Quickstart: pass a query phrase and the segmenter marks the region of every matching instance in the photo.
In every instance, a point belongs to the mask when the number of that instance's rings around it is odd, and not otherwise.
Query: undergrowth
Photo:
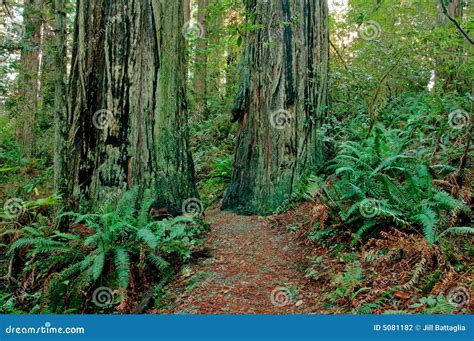
[[[3,304],[0,307],[1,313],[17,313],[21,312],[50,313],[139,312],[153,306],[153,300],[159,301],[159,291],[183,263],[190,260],[194,252],[200,249],[203,242],[201,238],[206,228],[204,223],[189,217],[179,217],[157,221],[148,213],[153,200],[149,190],[139,199],[137,188],[125,193],[116,204],[111,204],[95,213],[87,213],[63,212],[59,217],[69,217],[72,221],[67,231],[61,231],[52,224],[48,224],[45,218],[35,220],[32,224],[19,227],[12,224],[2,234],[1,239],[8,241],[5,255],[9,258],[8,274],[2,279],[7,290],[1,292]],[[99,289],[105,287],[111,296],[104,304],[97,304],[100,294]]]
[[[325,141],[333,146],[334,154],[319,172],[309,177],[304,188],[294,200],[310,202],[295,209],[309,213],[309,219],[295,228],[294,222],[288,225],[302,237],[323,250],[314,254],[305,265],[307,277],[325,286],[325,293],[320,303],[337,312],[368,313],[444,313],[467,312],[472,308],[465,298],[462,306],[452,302],[464,292],[472,292],[473,229],[470,220],[472,173],[463,163],[463,158],[472,158],[472,153],[466,149],[470,134],[470,126],[463,129],[455,129],[449,124],[447,113],[455,108],[455,103],[465,103],[465,97],[448,97],[441,99],[434,94],[420,93],[414,95],[406,94],[395,100],[381,112],[371,130],[363,115],[337,118],[332,124],[332,135]],[[294,207],[294,203],[285,207]]]

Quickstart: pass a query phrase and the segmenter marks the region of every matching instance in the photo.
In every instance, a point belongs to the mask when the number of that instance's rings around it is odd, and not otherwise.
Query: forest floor
[[[191,314],[286,314],[330,313],[316,306],[315,300],[323,290],[304,276],[302,265],[308,252],[307,248],[295,241],[289,230],[273,227],[266,218],[255,216],[239,216],[229,212],[215,210],[207,213],[206,219],[212,226],[208,237],[207,248],[210,252],[207,258],[200,259],[197,263],[186,268],[174,280],[168,288],[174,297],[174,302],[162,313]]]

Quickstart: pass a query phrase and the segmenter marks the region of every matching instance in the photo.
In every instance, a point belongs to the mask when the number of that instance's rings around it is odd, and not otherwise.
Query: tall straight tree
[[[328,42],[328,8],[326,0],[280,0],[276,1],[256,0],[244,0],[249,14],[248,18],[253,28],[246,38],[240,87],[233,111],[233,119],[240,121],[240,129],[235,153],[233,174],[230,186],[226,193],[223,204],[223,209],[229,209],[245,214],[270,214],[294,193],[303,177],[321,164],[323,158],[322,145],[322,137],[318,130],[325,118],[327,105],[327,86],[329,53]]]
[[[168,0],[116,1],[112,0],[78,0],[72,57],[72,67],[68,93],[68,123],[67,143],[62,155],[63,161],[61,170],[63,189],[70,207],[76,207],[79,197],[93,203],[105,202],[111,193],[124,191],[136,186],[142,190],[148,188],[156,191],[156,204],[178,213],[184,199],[196,196],[193,165],[188,147],[187,116],[185,100],[184,38],[182,32],[184,17],[182,1]]]
[[[35,136],[36,116],[38,108],[41,82],[40,81],[42,38],[42,28],[43,20],[42,16],[43,4],[43,0],[25,0],[23,16],[24,18],[24,37],[21,52],[21,77],[22,89],[21,91],[24,110],[23,111],[23,119],[21,139],[24,152],[27,157],[31,157],[34,153],[35,145]]]
[[[68,0],[54,0],[55,26],[55,36],[56,40],[55,55],[55,77],[54,116],[54,181],[56,190],[61,192],[64,188],[64,180],[61,176],[61,172],[65,155],[62,154],[65,147],[67,128],[64,123],[67,119],[66,95],[67,73],[67,34],[66,11],[66,5]]]
[[[196,54],[194,77],[194,86],[196,101],[196,106],[200,114],[202,114],[206,117],[209,113],[207,105],[207,100],[208,92],[207,88],[208,62],[208,43],[207,24],[208,0],[198,0],[197,3],[198,7],[197,16],[197,20],[200,26],[201,31],[200,33],[200,37],[197,42],[195,54]]]

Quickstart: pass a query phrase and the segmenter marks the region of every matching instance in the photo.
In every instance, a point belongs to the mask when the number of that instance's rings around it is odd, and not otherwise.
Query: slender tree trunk
[[[196,95],[196,106],[198,109],[199,113],[206,117],[208,115],[207,100],[207,61],[208,63],[207,52],[208,44],[207,37],[207,20],[208,0],[198,0],[198,7],[197,20],[202,29],[201,36],[197,42],[196,51],[196,67],[194,75],[194,88]]]
[[[461,91],[463,90],[470,91],[471,82],[469,76],[458,73],[455,72],[459,70],[459,65],[466,62],[464,54],[466,48],[469,52],[472,46],[464,39],[462,40],[466,44],[460,43],[458,47],[453,51],[451,51],[451,55],[447,53],[439,54],[436,58],[436,62],[435,81],[442,80],[444,89],[446,90],[451,87],[454,80],[458,81],[453,85],[456,89]],[[446,2],[445,0],[438,0],[437,4],[438,8],[438,12],[436,22],[437,26],[449,29],[453,27],[453,23],[449,20],[448,16],[460,23],[462,21],[463,13],[463,0],[450,0]],[[444,9],[440,1],[445,1],[446,14],[444,13]],[[456,30],[456,37],[459,33]],[[440,49],[440,53],[444,50]]]
[[[68,133],[65,154],[69,156],[62,168],[62,178],[65,184],[66,197],[74,208],[80,196],[93,203],[103,202],[111,192],[124,191],[136,186],[142,190],[146,188],[156,189],[157,205],[168,208],[172,213],[179,213],[183,199],[197,196],[193,180],[193,166],[188,147],[187,116],[185,100],[184,55],[184,38],[181,31],[184,17],[182,1],[168,0],[144,0],[126,3],[112,0],[78,0],[71,75],[69,84]]]
[[[40,80],[42,25],[42,10],[43,4],[42,0],[25,0],[24,5],[24,18],[25,38],[23,42],[21,53],[21,75],[23,108],[22,143],[24,152],[26,157],[31,157],[34,153],[36,116],[41,85]]]
[[[67,44],[66,40],[67,34],[67,30],[65,6],[65,0],[55,0],[54,4],[55,20],[55,35],[56,39],[55,58],[55,85],[54,108],[54,177],[55,187],[57,191],[62,192],[65,190],[65,185],[61,180],[61,175],[63,164],[68,157],[63,154],[65,145],[67,129],[64,123],[67,122],[66,89],[67,79]]]
[[[186,22],[190,21],[191,17],[191,0],[183,0],[183,8],[184,18],[184,22]]]
[[[233,118],[241,123],[235,154],[234,169],[231,184],[225,196],[223,207],[245,214],[270,214],[297,190],[297,186],[306,175],[322,163],[322,137],[318,129],[326,117],[329,48],[328,31],[328,8],[325,0],[284,0],[280,1],[246,0],[245,3],[253,19],[252,24],[263,25],[264,29],[256,29],[248,34],[244,55],[240,87],[233,111]]]

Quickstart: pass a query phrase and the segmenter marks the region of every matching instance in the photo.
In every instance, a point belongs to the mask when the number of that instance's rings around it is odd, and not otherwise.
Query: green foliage
[[[342,273],[336,274],[332,279],[332,284],[336,286],[335,290],[328,293],[329,300],[333,302],[341,298],[353,298],[362,291],[369,289],[370,288],[364,288],[356,289],[362,281],[363,277],[362,269],[359,261],[356,261],[352,264],[346,265],[346,270]]]
[[[204,205],[207,207],[211,207],[215,205],[222,196],[225,189],[228,185],[230,181],[232,175],[233,167],[233,159],[231,154],[228,154],[218,158],[214,163],[208,172],[208,175],[204,179],[199,182],[200,193],[204,200]]]
[[[355,228],[355,243],[363,236],[393,223],[404,228],[419,228],[431,245],[440,237],[449,233],[465,233],[472,232],[470,229],[450,226],[451,216],[455,214],[469,213],[469,209],[464,202],[435,187],[433,183],[435,173],[432,167],[421,162],[426,158],[427,150],[420,149],[416,150],[410,149],[406,146],[404,133],[400,130],[387,128],[378,123],[368,138],[360,141],[341,141],[337,146],[337,155],[327,164],[326,171],[330,174],[325,182],[321,177],[311,177],[307,190],[307,197],[317,195],[338,212],[342,222],[351,228]]]
[[[442,25],[443,14],[430,2],[370,1],[350,0],[348,8],[331,18],[331,33],[332,49],[330,87],[332,114],[325,128],[329,163],[307,185],[305,198],[312,200],[317,195],[339,215],[341,223],[354,232],[354,243],[394,225],[422,233],[430,244],[439,243],[441,237],[463,233],[472,233],[472,229],[455,226],[456,220],[462,224],[468,223],[469,209],[464,202],[433,185],[433,180],[439,180],[458,173],[469,136],[469,125],[455,130],[450,124],[449,114],[458,109],[470,112],[472,89],[469,78],[474,69],[474,64],[461,56],[467,52],[465,40],[453,24]],[[468,27],[473,15],[472,6],[464,6],[462,17],[457,18],[461,26]],[[367,24],[371,28],[364,32]]]
[[[437,297],[430,295],[426,297],[421,297],[417,303],[410,305],[410,308],[416,308],[423,307],[421,313],[426,314],[451,314],[455,311],[453,304],[451,304],[445,296],[440,293]]]
[[[61,232],[50,226],[31,227],[26,226],[17,231],[10,231],[18,238],[9,247],[7,255],[13,258],[20,253],[26,262],[23,271],[23,276],[28,276],[34,270],[39,278],[43,282],[41,286],[45,291],[44,299],[41,303],[43,311],[59,313],[81,309],[76,303],[86,299],[88,312],[95,310],[90,297],[81,297],[83,293],[97,286],[117,287],[126,290],[129,286],[132,275],[137,281],[140,276],[145,283],[148,276],[153,281],[167,276],[174,271],[173,265],[188,260],[193,252],[201,243],[199,237],[204,230],[204,225],[185,216],[155,222],[147,213],[152,200],[149,190],[144,193],[143,198],[139,199],[137,188],[125,193],[114,207],[108,207],[105,212],[81,214],[72,212],[63,213],[61,217],[74,217],[74,223],[68,233]]]

